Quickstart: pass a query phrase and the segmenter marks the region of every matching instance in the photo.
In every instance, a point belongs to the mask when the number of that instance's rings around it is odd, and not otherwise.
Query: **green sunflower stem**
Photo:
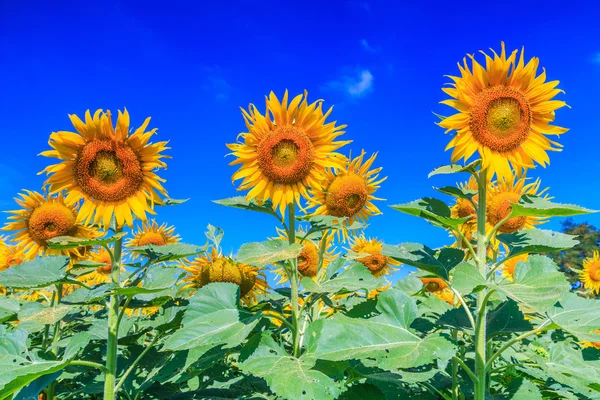
[[[292,260],[290,279],[291,295],[292,318],[293,332],[292,331],[293,341],[293,355],[298,358],[300,351],[299,324],[300,314],[299,316],[298,297],[298,282],[297,259]],[[292,201],[288,206],[288,237],[290,246],[296,242],[295,213],[295,206]]]
[[[104,400],[116,400],[116,389],[115,391],[117,372],[118,341],[119,306],[120,298],[116,293],[110,296],[108,308],[108,329],[105,378],[104,391]],[[112,256],[112,268],[111,277],[114,284],[119,285],[120,267],[123,239],[119,239],[115,244]],[[119,233],[121,229],[117,228],[115,233]]]
[[[486,319],[487,315],[486,304],[489,297],[488,291],[485,289],[478,293],[477,304],[477,318],[475,330],[475,373],[477,381],[475,383],[475,400],[485,400],[487,375],[486,366]],[[487,277],[487,250],[486,223],[487,170],[480,170],[478,177],[478,194],[477,217],[477,263],[479,271],[483,277]]]

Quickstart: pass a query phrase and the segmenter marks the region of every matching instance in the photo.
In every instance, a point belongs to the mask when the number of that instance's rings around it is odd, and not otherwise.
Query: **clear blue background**
[[[151,127],[160,128],[155,140],[170,140],[169,169],[161,173],[172,198],[192,198],[182,206],[161,209],[157,220],[174,224],[186,242],[204,244],[203,232],[208,222],[225,230],[224,251],[236,251],[244,241],[261,241],[274,234],[274,220],[267,216],[217,206],[210,201],[238,194],[230,179],[235,168],[228,166],[225,143],[232,142],[245,127],[238,107],[253,103],[264,110],[264,96],[273,89],[279,97],[287,87],[294,95],[308,88],[310,100],[325,98],[325,105],[335,105],[332,118],[348,126],[346,137],[355,141],[345,150],[379,152],[376,163],[389,178],[377,194],[389,200],[378,204],[386,216],[373,218],[368,233],[392,244],[408,241],[422,242],[434,247],[449,243],[447,234],[415,218],[391,210],[386,206],[436,194],[432,188],[455,183],[461,176],[426,178],[431,169],[449,162],[449,153],[443,151],[449,139],[436,124],[432,111],[448,115],[451,109],[437,103],[446,98],[440,87],[449,81],[444,75],[457,75],[457,63],[467,54],[491,47],[499,51],[501,41],[505,41],[509,51],[526,46],[526,56],[539,56],[550,80],[560,80],[566,95],[562,96],[573,108],[558,110],[556,124],[572,129],[560,139],[565,151],[551,154],[550,168],[531,171],[529,176],[539,176],[557,200],[600,209],[597,171],[600,142],[598,119],[600,84],[600,26],[594,2],[417,2],[365,1],[170,1],[166,2],[136,1],[113,2],[0,0],[0,209],[14,209],[13,197],[22,189],[39,190],[45,177],[35,175],[54,160],[36,156],[48,148],[47,139],[51,131],[72,130],[67,114],[83,115],[86,109],[129,109],[134,127],[152,115]],[[598,215],[579,219],[600,225]],[[558,230],[559,220],[547,225]]]

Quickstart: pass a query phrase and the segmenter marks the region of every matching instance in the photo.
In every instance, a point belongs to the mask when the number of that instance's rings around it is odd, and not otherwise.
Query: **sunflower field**
[[[375,154],[351,153],[351,139],[322,100],[308,101],[308,94],[269,93],[264,106],[249,105],[241,110],[246,131],[230,138],[228,157],[239,196],[214,201],[221,205],[261,214],[274,223],[272,237],[242,245],[235,254],[223,254],[223,229],[208,225],[205,243],[189,244],[170,225],[157,223],[152,216],[185,201],[170,198],[161,172],[169,161],[168,143],[155,141],[156,130],[148,117],[140,127],[131,127],[129,111],[98,111],[69,116],[72,126],[56,127],[41,155],[48,159],[45,186],[19,192],[0,236],[0,399],[318,399],[478,399],[600,399],[600,254],[584,260],[578,276],[585,290],[576,292],[549,254],[569,250],[579,243],[576,236],[542,229],[548,219],[592,213],[589,209],[555,200],[531,171],[549,163],[552,152],[561,149],[560,136],[569,130],[554,124],[556,110],[567,106],[557,81],[549,81],[537,58],[525,59],[523,50],[507,53],[503,42],[499,52],[466,57],[443,91],[450,111],[435,122],[448,134],[449,164],[433,169],[428,178],[453,173],[460,184],[438,188],[441,199],[427,197],[412,201],[398,194],[390,208],[423,219],[448,233],[447,245],[438,249],[415,243],[389,244],[368,234],[368,220],[377,217],[384,202],[377,193],[386,180]],[[391,273],[407,266],[415,268],[406,278],[391,282]],[[276,285],[268,283],[267,274],[274,274]]]

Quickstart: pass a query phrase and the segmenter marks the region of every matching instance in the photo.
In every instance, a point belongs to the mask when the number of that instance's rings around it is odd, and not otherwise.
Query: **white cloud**
[[[362,39],[360,42],[360,43],[363,48],[364,49],[369,52],[376,52],[376,50],[370,46],[366,39]]]
[[[373,82],[374,78],[369,70],[363,69],[365,70],[358,70],[356,75],[353,76],[347,75],[342,76],[341,79],[327,83],[326,87],[342,91],[355,98],[361,97],[373,90]]]

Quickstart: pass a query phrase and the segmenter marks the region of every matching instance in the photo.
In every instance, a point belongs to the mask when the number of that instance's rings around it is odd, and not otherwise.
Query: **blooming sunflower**
[[[551,198],[544,193],[549,189],[539,190],[541,182],[539,178],[532,182],[526,184],[526,175],[511,174],[506,180],[498,180],[494,186],[488,192],[486,215],[489,229],[494,227],[511,213],[512,209],[512,203],[518,203],[522,195],[544,196],[545,200]],[[522,229],[529,229],[533,228],[537,225],[547,222],[547,218],[541,217],[522,216],[509,219],[500,226],[498,230],[501,233],[513,233]]]
[[[333,246],[333,237],[330,235],[326,235],[320,239],[317,243],[309,239],[302,240],[307,232],[300,226],[296,235],[296,243],[302,244],[303,248],[297,258],[297,269],[301,276],[305,277],[309,277],[315,280],[319,271],[319,249],[325,239],[325,247],[323,255],[322,269],[326,269],[330,262],[337,256],[334,251]],[[279,278],[278,284],[286,283],[289,280],[284,266],[278,265],[274,272]],[[276,227],[278,235],[278,239],[288,240],[287,231]]]
[[[514,273],[516,265],[521,261],[526,262],[528,259],[528,254],[523,254],[525,255],[520,255],[509,259],[502,264],[502,275],[510,281],[514,281]]]
[[[96,269],[89,273],[79,276],[78,279],[88,285],[96,285],[111,282],[112,260],[109,252],[104,248],[99,248],[90,252],[88,259],[89,260],[97,263],[104,264],[97,267]],[[121,263],[120,268],[120,273],[126,272],[125,268]]]
[[[175,228],[164,223],[160,225],[153,219],[151,220],[145,221],[139,229],[133,233],[133,237],[126,242],[126,247],[135,247],[149,245],[161,246],[178,243],[180,240],[180,236],[174,233]]]
[[[384,256],[381,252],[383,248],[383,243],[375,238],[368,239],[363,236],[358,236],[350,241],[350,248],[353,252],[366,255],[358,258],[355,261],[362,263],[375,277],[379,277],[391,274],[398,269],[394,267],[401,265],[400,263],[390,257]]]
[[[24,252],[22,246],[17,246],[13,245],[8,242],[8,238],[4,236],[0,236],[0,271],[3,271],[9,268],[20,264],[25,261]]]
[[[346,158],[334,151],[351,141],[335,141],[336,138],[344,133],[345,125],[335,126],[336,122],[325,123],[333,108],[323,114],[322,99],[308,105],[306,92],[293,98],[288,107],[288,93],[286,89],[281,103],[272,91],[266,101],[266,111],[264,117],[251,103],[248,112],[242,110],[248,132],[238,135],[243,141],[227,145],[236,159],[229,165],[241,165],[232,178],[233,182],[242,178],[239,190],[251,189],[247,194],[247,199],[272,200],[274,209],[278,207],[283,216],[288,204],[294,202],[299,203],[300,195],[307,196],[307,187],[317,187],[324,176],[323,172],[327,167],[342,168]]]
[[[585,289],[591,290],[596,295],[600,294],[600,254],[598,251],[594,251],[593,256],[589,258],[584,259],[583,264],[583,269],[580,273],[580,278],[584,285]]]
[[[248,304],[255,302],[257,295],[265,293],[268,287],[264,273],[258,268],[244,263],[240,263],[229,257],[223,255],[213,247],[211,252],[197,257],[189,262],[182,262],[179,267],[189,273],[183,280],[182,291],[189,289],[196,290],[208,284],[218,282],[227,282],[237,284],[240,288],[240,296],[243,301]]]
[[[325,178],[320,185],[311,188],[308,200],[309,208],[317,207],[313,214],[320,215],[327,215],[337,217],[346,217],[345,226],[350,226],[355,220],[365,221],[371,216],[381,214],[380,210],[373,204],[372,200],[384,200],[373,195],[387,177],[378,179],[381,167],[369,170],[376,158],[377,152],[364,162],[365,153],[363,150],[357,158],[347,160],[344,167],[340,169],[329,168],[325,172]],[[343,230],[343,235],[347,238],[347,231]]]
[[[8,231],[14,231],[12,238],[16,242],[21,244],[26,258],[33,258],[38,255],[50,255],[63,254],[78,258],[83,257],[87,251],[85,247],[66,250],[53,250],[49,249],[47,241],[52,238],[60,236],[69,236],[86,239],[96,239],[102,234],[94,229],[83,225],[77,221],[80,210],[77,204],[68,205],[62,193],[54,196],[41,194],[33,191],[25,191],[24,195],[20,193],[21,198],[14,198],[21,209],[10,211],[11,215],[3,230]]]
[[[559,81],[546,82],[546,71],[537,76],[539,58],[533,58],[525,65],[523,48],[517,63],[517,49],[507,57],[503,42],[500,55],[494,52],[494,59],[484,53],[486,60],[485,68],[476,61],[473,55],[468,55],[472,62],[472,72],[464,58],[464,66],[459,65],[461,77],[449,76],[453,81],[451,87],[441,89],[452,98],[441,102],[454,108],[460,112],[438,122],[447,132],[456,131],[456,135],[448,144],[447,149],[454,148],[451,157],[453,163],[462,158],[466,161],[477,151],[482,159],[482,169],[488,169],[492,176],[507,177],[511,175],[510,166],[529,168],[534,167],[534,161],[544,166],[550,161],[546,151],[559,151],[562,146],[558,143],[548,139],[545,135],[561,135],[569,129],[551,125],[555,118],[555,111],[567,105],[564,101],[552,100],[562,90],[556,89]]]
[[[598,342],[582,341],[581,344],[583,348],[594,348],[600,350],[600,341]],[[600,329],[595,331],[596,334],[600,334]]]
[[[131,227],[135,216],[142,220],[146,220],[146,213],[154,214],[153,207],[159,193],[166,196],[166,192],[161,183],[165,181],[153,172],[156,168],[166,168],[166,164],[160,159],[168,157],[160,153],[167,149],[167,142],[149,143],[149,139],[156,132],[156,128],[145,132],[151,118],[146,119],[140,127],[130,134],[129,130],[130,120],[126,108],[123,113],[119,112],[115,130],[110,111],[97,110],[92,118],[88,109],[85,116],[85,123],[76,115],[69,116],[77,132],[60,131],[51,133],[49,143],[53,150],[43,151],[41,155],[61,159],[59,163],[46,167],[41,173],[46,172],[49,176],[46,183],[50,185],[50,192],[67,191],[66,202],[72,204],[84,200],[78,216],[78,221],[92,222],[107,228],[114,214],[118,227],[126,224]]]
[[[445,281],[440,278],[434,277],[420,277],[420,279],[423,284],[424,290],[429,293],[433,293],[437,297],[442,300],[454,306],[454,294]]]

